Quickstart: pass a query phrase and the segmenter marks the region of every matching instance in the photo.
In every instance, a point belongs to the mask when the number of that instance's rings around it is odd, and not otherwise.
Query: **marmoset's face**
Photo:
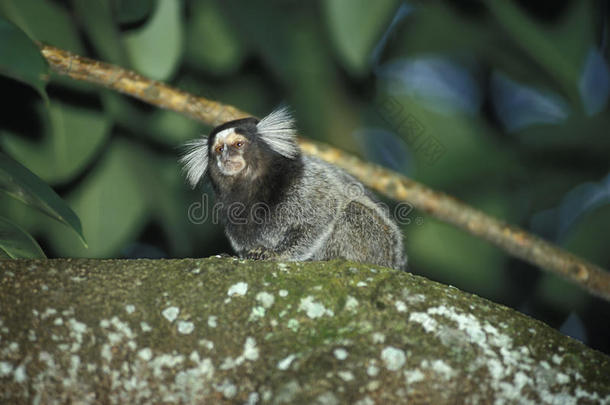
[[[244,153],[248,146],[249,141],[245,136],[236,132],[236,128],[227,128],[217,133],[214,139],[214,142],[211,148],[211,153],[215,158],[216,164],[221,173],[227,176],[234,176],[242,172],[246,167],[246,161],[244,157]]]

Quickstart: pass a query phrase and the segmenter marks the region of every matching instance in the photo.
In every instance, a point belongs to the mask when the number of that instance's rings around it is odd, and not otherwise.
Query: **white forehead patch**
[[[226,138],[235,133],[235,128],[227,128],[217,133],[215,137],[215,143],[220,142],[225,142]]]

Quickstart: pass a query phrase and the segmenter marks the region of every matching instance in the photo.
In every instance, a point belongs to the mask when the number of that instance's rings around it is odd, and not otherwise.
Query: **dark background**
[[[35,39],[84,55],[124,66],[189,91],[262,116],[283,102],[294,108],[301,135],[325,142],[391,168],[429,186],[448,193],[488,213],[536,233],[605,268],[610,268],[610,136],[607,1],[474,1],[418,2],[352,0],[304,1],[100,1],[0,0],[0,13]],[[5,103],[0,116],[0,147],[51,185],[79,215],[89,247],[84,248],[73,231],[4,196],[0,196],[0,212],[31,232],[49,257],[198,257],[231,251],[218,224],[188,215],[189,205],[202,215],[193,204],[214,203],[207,187],[189,191],[177,162],[182,143],[211,130],[174,113],[163,111],[97,87],[53,75],[47,88],[51,103],[47,106],[34,89],[2,76],[0,86]],[[610,306],[555,276],[511,258],[497,248],[414,210],[402,224],[412,272],[464,289],[525,312],[605,352],[610,352]]]

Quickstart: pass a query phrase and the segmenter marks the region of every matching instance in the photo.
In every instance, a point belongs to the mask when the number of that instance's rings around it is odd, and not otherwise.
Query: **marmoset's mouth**
[[[242,160],[232,160],[226,159],[228,160],[221,160],[217,163],[220,170],[224,175],[231,176],[235,175],[241,172],[245,167],[245,162]]]

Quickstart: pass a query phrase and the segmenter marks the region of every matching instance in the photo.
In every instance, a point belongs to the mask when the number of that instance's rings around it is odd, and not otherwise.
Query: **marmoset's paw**
[[[257,260],[272,260],[276,258],[277,256],[275,253],[267,249],[260,247],[258,248],[252,249],[247,252],[245,256],[246,259]]]

